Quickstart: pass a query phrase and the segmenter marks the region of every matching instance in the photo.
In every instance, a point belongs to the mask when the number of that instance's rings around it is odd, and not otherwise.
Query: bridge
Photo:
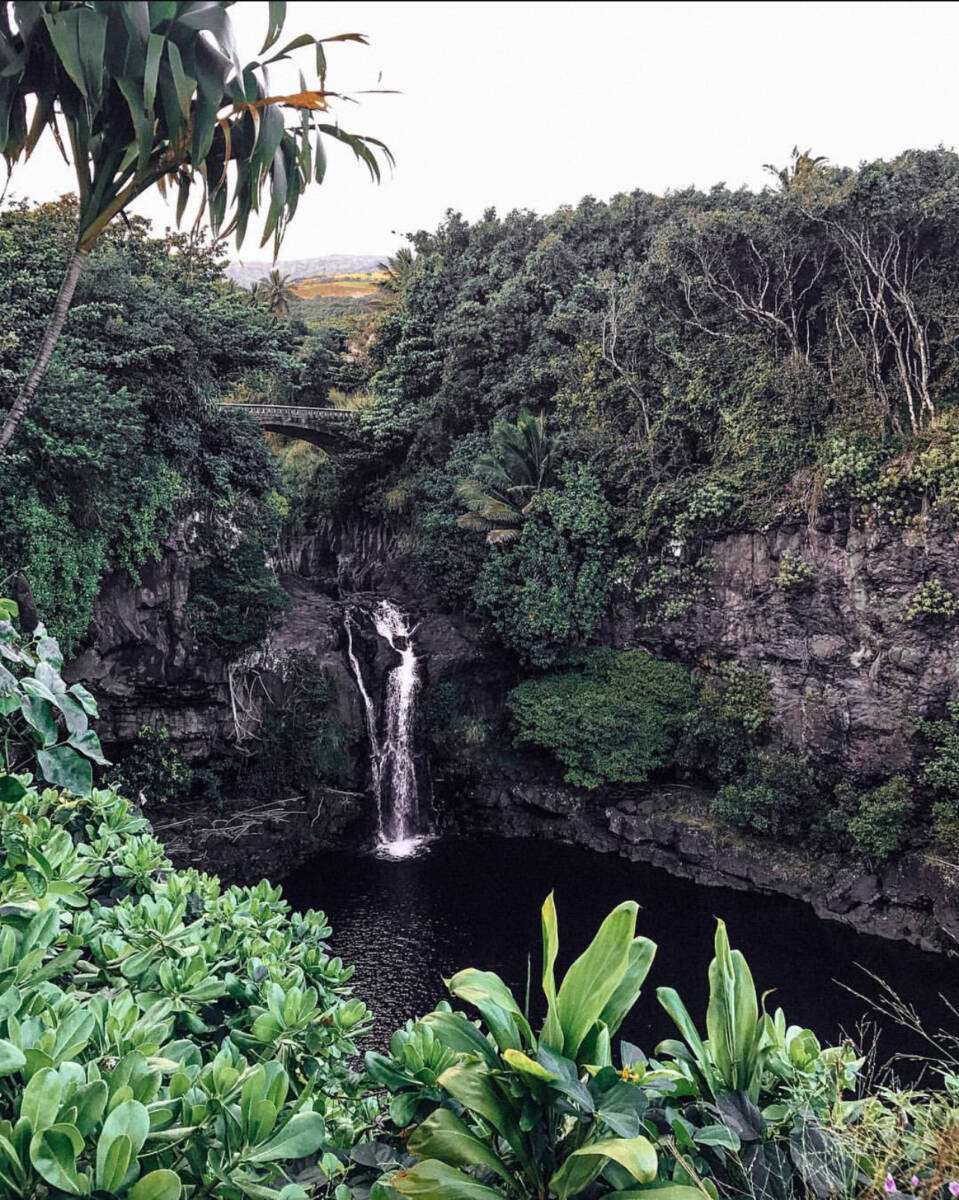
[[[356,413],[341,409],[318,407],[253,404],[225,403],[222,408],[244,412],[255,419],[265,431],[303,440],[318,446],[330,453],[342,452],[358,442],[358,419]]]

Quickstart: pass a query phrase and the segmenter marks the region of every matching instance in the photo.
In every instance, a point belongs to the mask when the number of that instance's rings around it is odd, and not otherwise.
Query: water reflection
[[[637,928],[660,946],[647,988],[623,1034],[646,1048],[674,1032],[655,999],[655,986],[675,986],[694,1014],[702,1021],[715,917],[726,920],[733,944],[745,952],[759,990],[774,989],[769,1006],[783,1005],[790,1022],[810,1026],[828,1040],[854,1029],[867,1006],[842,988],[842,982],[873,995],[877,990],[856,963],[888,980],[934,1026],[950,1017],[938,994],[956,996],[958,962],[902,944],[859,935],[843,925],[819,920],[808,906],[780,897],[703,887],[643,864],[539,840],[488,840],[468,842],[440,841],[421,856],[391,861],[348,854],[322,855],[286,882],[287,895],[296,906],[323,908],[332,922],[334,951],[356,967],[355,989],[377,1014],[374,1040],[381,1045],[408,1017],[421,1015],[446,995],[442,979],[467,965],[498,971],[521,999],[531,971],[533,1010],[539,995],[539,908],[547,892],[555,890],[560,923],[560,967],[564,967],[582,950],[605,914],[623,899],[636,899],[642,907]],[[883,1053],[912,1048],[899,1030],[883,1033]]]

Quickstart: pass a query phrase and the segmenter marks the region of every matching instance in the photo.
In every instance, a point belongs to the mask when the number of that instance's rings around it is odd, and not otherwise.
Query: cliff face
[[[641,646],[697,666],[733,659],[768,672],[782,742],[812,755],[838,778],[873,782],[909,765],[911,719],[940,715],[948,699],[959,695],[959,631],[953,626],[907,621],[906,609],[919,581],[935,578],[959,594],[959,538],[949,528],[930,529],[925,536],[886,527],[863,529],[836,514],[811,527],[786,527],[729,535],[708,551],[715,564],[709,590],[681,621],[650,628],[638,603],[616,595],[602,640],[619,647]],[[550,765],[532,760],[488,765],[480,754],[481,772],[470,780],[437,780],[451,830],[557,837],[651,862],[707,882],[784,892],[809,901],[821,915],[939,949],[959,932],[955,867],[914,856],[878,873],[844,861],[816,862],[712,827],[706,807],[679,803],[677,793],[583,794],[554,785]],[[416,644],[427,684],[452,683],[473,714],[501,723],[506,693],[516,681],[515,668],[475,617],[445,611],[418,568],[407,531],[359,521],[325,529],[280,549],[276,561],[293,606],[254,664],[270,693],[273,664],[290,650],[307,652],[338,681],[340,721],[357,730],[363,729],[363,706],[348,659],[342,614],[358,594],[388,596],[416,617]],[[125,576],[108,579],[97,605],[91,644],[71,666],[71,676],[89,681],[102,700],[104,741],[130,742],[143,725],[165,725],[183,752],[199,759],[224,748],[235,736],[236,697],[227,663],[194,641],[183,618],[191,571],[198,563],[181,531],[136,584]],[[251,870],[293,867],[325,843],[363,840],[375,822],[360,763],[352,787],[321,816],[251,829]],[[375,688],[388,667],[382,648],[360,635],[355,648]],[[786,553],[805,561],[813,574],[806,584],[786,591],[775,583]],[[223,849],[215,836],[204,840],[200,858],[210,867],[223,866]],[[240,874],[244,852],[231,842]]]
[[[618,603],[610,639],[619,645],[640,645],[674,654],[691,664],[732,658],[766,671],[771,679],[775,716],[786,742],[846,774],[865,779],[886,776],[909,763],[911,722],[915,717],[941,713],[950,697],[959,696],[959,626],[906,620],[909,602],[919,582],[934,578],[959,595],[959,534],[941,525],[924,535],[882,526],[869,529],[853,526],[845,515],[836,513],[814,526],[735,534],[713,544],[708,553],[716,564],[711,589],[683,622],[652,632],[643,626],[635,606]],[[808,584],[785,590],[775,584],[784,553],[803,560],[813,572]]]
[[[228,664],[213,650],[195,641],[183,616],[189,594],[191,573],[201,562],[193,546],[188,524],[182,525],[165,543],[160,557],[144,565],[137,582],[124,572],[108,576],[101,589],[85,646],[63,673],[71,680],[83,680],[97,695],[101,708],[100,734],[107,747],[133,742],[142,727],[168,728],[172,740],[189,758],[209,757],[233,735]]]

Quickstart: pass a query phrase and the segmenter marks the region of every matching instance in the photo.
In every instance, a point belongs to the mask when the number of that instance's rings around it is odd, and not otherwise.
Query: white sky
[[[548,211],[589,194],[602,198],[639,186],[657,192],[690,184],[763,185],[763,162],[786,163],[794,143],[843,164],[959,141],[959,6],[955,3],[781,3],[475,2],[301,2],[290,3],[286,34],[364,32],[371,46],[330,45],[328,87],[342,91],[379,86],[401,89],[402,95],[369,96],[340,110],[344,127],[382,137],[397,156],[396,172],[376,188],[346,148],[331,147],[327,181],[304,196],[280,254],[283,259],[334,253],[390,253],[408,230],[434,227],[448,207],[475,218],[488,206]],[[71,173],[49,145],[15,173],[9,192],[42,200],[71,189]],[[266,4],[243,0],[233,10],[244,56],[258,52],[265,28]],[[172,210],[155,194],[140,201],[137,209],[163,226],[173,221]],[[269,258],[250,235],[241,254],[246,261]],[[295,87],[295,81],[277,73],[273,88]],[[313,59],[306,49],[301,63],[307,71]]]

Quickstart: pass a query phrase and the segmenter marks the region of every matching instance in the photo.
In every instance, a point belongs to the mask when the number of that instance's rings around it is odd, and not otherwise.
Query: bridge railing
[[[262,422],[286,424],[320,425],[339,424],[354,424],[358,415],[352,411],[327,407],[247,404],[229,402],[221,404],[221,407],[244,411]]]

